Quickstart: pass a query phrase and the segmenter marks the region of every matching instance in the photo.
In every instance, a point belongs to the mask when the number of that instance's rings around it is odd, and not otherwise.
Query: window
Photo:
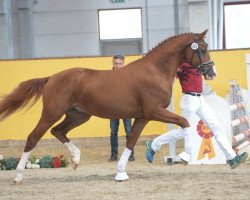
[[[141,17],[141,9],[120,9],[118,10],[100,10],[99,13],[99,30],[100,38],[101,40],[120,39],[141,38],[142,38]]]
[[[225,16],[225,34],[224,47],[228,49],[235,48],[249,48],[250,46],[250,38],[249,40],[250,32],[250,25],[249,21],[250,17],[250,3],[246,4],[240,3],[242,4],[231,3],[227,3],[229,4],[225,4],[224,8]]]

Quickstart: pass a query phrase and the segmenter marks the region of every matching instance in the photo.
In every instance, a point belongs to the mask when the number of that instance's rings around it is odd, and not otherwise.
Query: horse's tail
[[[0,102],[0,121],[4,119],[15,112],[15,111],[20,110],[27,106],[32,98],[33,99],[34,99],[33,103],[28,107],[30,107],[36,103],[41,96],[43,92],[43,89],[46,83],[49,79],[51,77],[44,77],[46,78],[41,78],[31,79],[20,83],[18,87],[15,89],[9,94],[3,97],[3,98]]]

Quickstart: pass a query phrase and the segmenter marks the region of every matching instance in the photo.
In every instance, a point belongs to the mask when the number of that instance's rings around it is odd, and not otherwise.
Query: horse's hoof
[[[14,181],[14,185],[22,185],[23,184],[23,180],[18,180],[14,179],[13,183]]]
[[[121,182],[129,179],[129,178],[126,172],[118,172],[116,176],[115,175],[115,180]]]
[[[15,181],[13,181],[15,185],[22,185],[23,183],[23,174],[21,173],[17,173],[17,175],[14,180]]]
[[[71,166],[73,170],[76,170],[78,166],[78,163],[72,159],[71,160]]]
[[[189,163],[186,161],[182,159],[181,158],[181,163],[185,166],[187,166]]]

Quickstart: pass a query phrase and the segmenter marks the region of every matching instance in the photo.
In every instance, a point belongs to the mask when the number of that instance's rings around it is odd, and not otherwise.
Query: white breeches
[[[203,96],[193,96],[184,94],[181,98],[180,105],[182,112],[182,116],[188,120],[190,124],[194,119],[195,115],[198,115],[212,132],[219,146],[222,150],[226,156],[227,160],[234,158],[236,155],[225,135],[222,131],[222,129],[217,120],[215,116],[211,110],[208,104],[204,100]],[[192,146],[191,136],[192,132],[191,133],[191,128],[187,128],[183,129],[179,128],[174,130],[173,130],[163,134],[154,139],[152,145],[152,149],[156,151],[160,149],[163,144],[167,144],[171,142],[176,142],[176,141],[184,138],[185,142],[185,153],[189,155],[189,158],[191,158]]]

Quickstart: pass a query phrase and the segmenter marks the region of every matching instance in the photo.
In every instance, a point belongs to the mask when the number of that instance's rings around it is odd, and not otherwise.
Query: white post
[[[246,60],[247,74],[247,84],[248,96],[250,96],[250,54],[246,54]]]

